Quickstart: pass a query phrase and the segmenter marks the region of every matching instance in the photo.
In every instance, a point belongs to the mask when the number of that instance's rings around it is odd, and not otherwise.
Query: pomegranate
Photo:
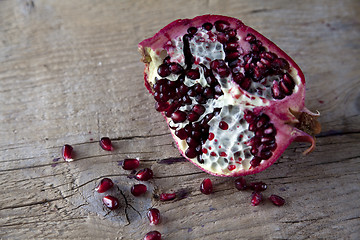
[[[71,145],[65,144],[62,148],[62,156],[65,161],[69,162],[73,161],[72,155],[73,147]]]
[[[99,184],[95,189],[98,193],[103,193],[105,192],[114,186],[114,184],[112,180],[108,178],[105,178],[101,180]]]
[[[253,182],[249,184],[250,189],[254,190],[258,192],[265,191],[267,188],[267,184],[263,182],[259,181],[261,182]]]
[[[161,240],[161,236],[160,232],[156,231],[153,231],[149,232],[145,235],[144,240]]]
[[[145,85],[156,101],[155,109],[163,114],[182,155],[198,167],[211,174],[221,176],[241,176],[260,172],[273,164],[293,141],[308,142],[312,144],[304,153],[310,153],[315,147],[314,135],[320,132],[320,125],[317,121],[318,114],[311,113],[304,105],[305,91],[305,81],[303,73],[295,62],[275,44],[253,29],[245,25],[239,19],[216,15],[205,15],[190,19],[185,19],[174,21],[162,29],[154,36],[141,42],[139,47],[145,67],[144,73]]]
[[[160,222],[160,211],[158,209],[154,208],[150,208],[147,214],[147,216],[150,222],[150,225],[158,225]]]

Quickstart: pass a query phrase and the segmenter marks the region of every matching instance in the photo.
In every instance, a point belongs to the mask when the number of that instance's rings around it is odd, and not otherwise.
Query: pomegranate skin
[[[145,86],[159,104],[164,107],[156,109],[164,116],[181,154],[199,168],[213,175],[234,177],[258,173],[271,166],[294,140],[312,143],[306,153],[311,152],[315,147],[314,135],[320,132],[320,124],[315,120],[319,115],[310,112],[304,105],[305,93],[305,78],[297,64],[283,51],[263,35],[234,18],[217,15],[205,15],[189,19],[176,20],[162,29],[152,37],[141,42],[139,48],[145,67],[144,74]],[[206,106],[206,111],[201,113],[189,112],[195,105]],[[235,152],[231,146],[239,147]],[[255,117],[245,117],[251,113]],[[185,95],[178,99],[179,94]],[[230,147],[224,146],[230,142]],[[230,118],[232,122],[226,122]],[[235,132],[237,136],[231,135]]]

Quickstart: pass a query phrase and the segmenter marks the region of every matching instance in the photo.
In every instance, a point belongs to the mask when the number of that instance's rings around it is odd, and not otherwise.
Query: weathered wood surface
[[[155,229],[163,233],[164,239],[360,239],[360,208],[359,204],[360,156],[360,80],[360,1],[84,1],[18,1],[2,0],[0,4],[0,189],[0,239],[141,239],[146,232]],[[137,49],[137,43],[153,34],[166,24],[176,19],[191,17],[206,13],[222,14],[237,17],[269,37],[294,58],[302,68],[307,78],[307,105],[309,109],[320,111],[323,130],[318,137],[317,149],[307,157],[300,155],[307,145],[293,144],[276,164],[267,170],[248,179],[264,180],[270,185],[265,194],[276,193],[286,198],[287,204],[281,208],[274,207],[269,202],[257,207],[249,207],[249,193],[235,191],[231,178],[210,177],[215,184],[215,193],[210,196],[203,195],[197,190],[202,179],[209,176],[187,162],[164,164],[159,160],[180,156],[162,118],[153,108],[153,98],[147,94],[143,85],[143,68]],[[126,157],[140,157],[143,167],[151,167],[155,173],[155,179],[147,184],[153,193],[183,189],[188,195],[184,199],[167,203],[158,203],[149,192],[146,197],[133,199],[128,190],[134,182],[117,163]],[[93,190],[97,182],[105,175],[113,179],[139,213],[128,207],[129,225],[124,214],[124,206],[114,213],[107,214],[100,202],[100,194],[95,194]],[[148,226],[144,211],[153,205],[161,210],[164,223],[155,227]],[[76,161],[69,163],[52,161],[60,156],[61,146],[66,143],[72,144],[76,152]],[[103,136],[110,136],[116,148],[112,153],[100,149],[98,139]]]

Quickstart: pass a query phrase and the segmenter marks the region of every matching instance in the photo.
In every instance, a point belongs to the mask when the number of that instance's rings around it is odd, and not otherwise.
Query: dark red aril
[[[100,140],[100,144],[101,148],[107,151],[112,151],[113,149],[113,148],[110,138],[106,137],[102,137]]]
[[[161,193],[160,196],[160,201],[168,201],[172,200],[176,198],[176,193]]]
[[[220,121],[219,126],[219,128],[223,130],[227,130],[229,126],[228,125],[225,121]]]
[[[147,189],[146,185],[142,184],[135,184],[135,185],[131,187],[131,191],[132,195],[137,196],[138,196],[142,195],[146,193]]]
[[[285,204],[285,200],[281,197],[277,195],[271,195],[269,198],[269,199],[274,205],[279,206],[283,206]]]
[[[263,200],[263,198],[261,192],[254,192],[252,193],[251,204],[252,206],[256,206],[260,204]]]
[[[146,181],[150,180],[153,176],[153,171],[151,169],[147,168],[140,170],[135,174],[135,179],[136,179],[140,181]]]
[[[125,159],[122,163],[122,168],[125,170],[133,170],[139,167],[139,163],[140,164],[138,159]]]
[[[65,161],[69,162],[73,161],[72,155],[73,147],[71,145],[65,144],[62,148],[62,156]]]
[[[240,190],[238,191],[246,190],[247,188],[247,184],[245,178],[241,177],[237,178],[235,181],[235,185],[236,189]]]
[[[258,192],[265,191],[267,189],[267,185],[266,183],[259,181],[261,182],[253,182],[249,184],[249,188],[253,190]]]
[[[114,184],[112,180],[108,178],[103,178],[100,182],[98,186],[94,189],[99,193],[103,193],[105,192],[114,186]]]
[[[161,233],[157,231],[150,231],[152,232],[148,232],[145,236],[143,240],[161,240]]]
[[[107,195],[103,197],[102,200],[105,206],[111,210],[114,210],[118,208],[119,206],[119,201],[116,197],[109,195]]]
[[[207,179],[204,179],[200,186],[200,190],[203,194],[208,195],[212,193],[213,191],[213,186],[211,181],[208,177]]]
[[[150,222],[150,225],[157,225],[159,224],[161,219],[160,218],[160,211],[158,209],[154,208],[150,208],[147,214],[147,216]]]

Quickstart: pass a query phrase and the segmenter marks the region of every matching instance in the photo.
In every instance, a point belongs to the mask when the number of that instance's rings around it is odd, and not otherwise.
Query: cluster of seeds
[[[263,182],[252,182],[248,185],[245,179],[246,178],[240,177],[235,180],[235,188],[239,190],[239,191],[243,191],[248,189],[253,190],[251,197],[251,204],[252,206],[256,206],[263,202],[263,196],[262,192],[266,190],[267,188],[267,184]],[[268,199],[275,205],[278,206],[282,206],[285,204],[285,200],[281,197],[277,195],[272,194]]]

